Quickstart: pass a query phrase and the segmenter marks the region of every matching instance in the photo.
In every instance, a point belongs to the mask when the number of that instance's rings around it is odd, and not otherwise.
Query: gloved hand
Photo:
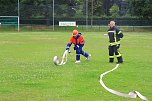
[[[68,46],[67,48],[66,46],[66,50],[69,50]]]
[[[77,45],[76,44],[76,48],[79,48],[81,46]]]
[[[80,46],[79,45],[75,45],[74,50],[78,49]]]
[[[69,55],[71,52],[69,49],[68,51]]]

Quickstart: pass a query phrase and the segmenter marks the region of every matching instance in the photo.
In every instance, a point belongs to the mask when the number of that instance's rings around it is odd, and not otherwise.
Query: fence
[[[94,3],[87,0],[83,2],[85,3],[77,4],[76,2],[73,4],[69,2],[68,4],[64,3],[60,3],[56,1],[55,1],[53,6],[52,0],[45,0],[48,2],[43,2],[35,3],[31,1],[31,3],[28,3],[20,2],[19,10],[20,22],[21,30],[28,30],[32,31],[37,30],[47,30],[51,31],[62,30],[70,30],[73,28],[71,27],[59,27],[59,21],[76,21],[77,25],[79,25],[79,29],[81,30],[90,31],[104,31],[102,30],[106,28],[102,26],[107,26],[107,25],[110,20],[114,20],[116,21],[118,26],[132,26],[130,27],[132,30],[130,31],[135,31],[138,29],[142,28],[147,30],[152,29],[152,21],[146,20],[141,19],[134,16],[131,16],[131,12],[129,13],[128,13],[131,8],[127,8],[127,3],[122,2],[118,2],[121,8],[115,17],[109,14],[109,7],[107,4],[103,4],[102,7],[96,7],[96,4],[92,4]],[[0,5],[0,16],[17,16],[18,14],[17,3],[13,4],[5,5]],[[2,32],[4,29],[4,27],[1,26],[0,29]],[[140,27],[140,28],[137,26],[148,26],[146,27]],[[129,27],[126,27],[125,30],[129,28]],[[6,31],[8,26],[6,27],[5,28]],[[11,28],[15,30],[17,29],[15,28]],[[113,4],[108,4],[111,5]]]

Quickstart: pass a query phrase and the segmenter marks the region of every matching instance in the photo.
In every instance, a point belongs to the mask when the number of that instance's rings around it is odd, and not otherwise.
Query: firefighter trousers
[[[122,63],[123,61],[121,53],[119,51],[120,44],[118,45],[111,45],[113,46],[109,45],[109,49],[108,47],[109,51],[109,62],[114,62],[114,53],[116,55],[118,62],[118,63]]]

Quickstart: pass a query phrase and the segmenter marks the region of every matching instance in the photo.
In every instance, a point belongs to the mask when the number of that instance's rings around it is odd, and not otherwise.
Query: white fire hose
[[[68,50],[64,50],[66,51],[63,53],[62,59],[60,64],[57,65],[64,65],[67,61],[67,59],[69,51]]]
[[[129,92],[129,94],[122,93],[115,90],[113,90],[107,87],[104,83],[102,79],[104,75],[105,75],[113,71],[118,68],[120,64],[116,64],[116,66],[112,69],[108,71],[107,71],[100,75],[100,81],[99,81],[102,86],[108,91],[113,94],[124,97],[131,98],[135,98],[139,97],[140,98],[144,101],[148,101],[148,100],[145,96],[141,95],[138,91],[135,91]]]

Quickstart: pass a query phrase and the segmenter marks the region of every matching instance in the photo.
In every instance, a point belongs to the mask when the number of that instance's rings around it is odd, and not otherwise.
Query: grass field
[[[99,78],[100,74],[104,72],[113,68],[117,63],[108,64],[108,37],[102,34],[106,34],[102,32],[82,32],[86,42],[83,49],[92,55],[89,61],[85,61],[85,57],[81,57],[81,64],[75,64],[75,52],[72,45],[71,50],[71,54],[68,58],[68,62],[62,66],[55,66],[52,61],[55,54],[61,58],[64,51],[67,43],[71,35],[71,32],[22,32],[18,33],[12,32],[0,32],[0,101],[141,101],[139,98],[135,99],[124,98],[112,94],[108,92],[101,86],[99,82]],[[124,93],[128,93],[131,91],[136,90],[145,96],[151,101],[152,99],[152,59],[152,32],[126,32],[121,42],[121,51],[124,59],[124,63],[120,65],[118,69],[109,74],[105,76],[103,80],[106,85],[110,88]]]

